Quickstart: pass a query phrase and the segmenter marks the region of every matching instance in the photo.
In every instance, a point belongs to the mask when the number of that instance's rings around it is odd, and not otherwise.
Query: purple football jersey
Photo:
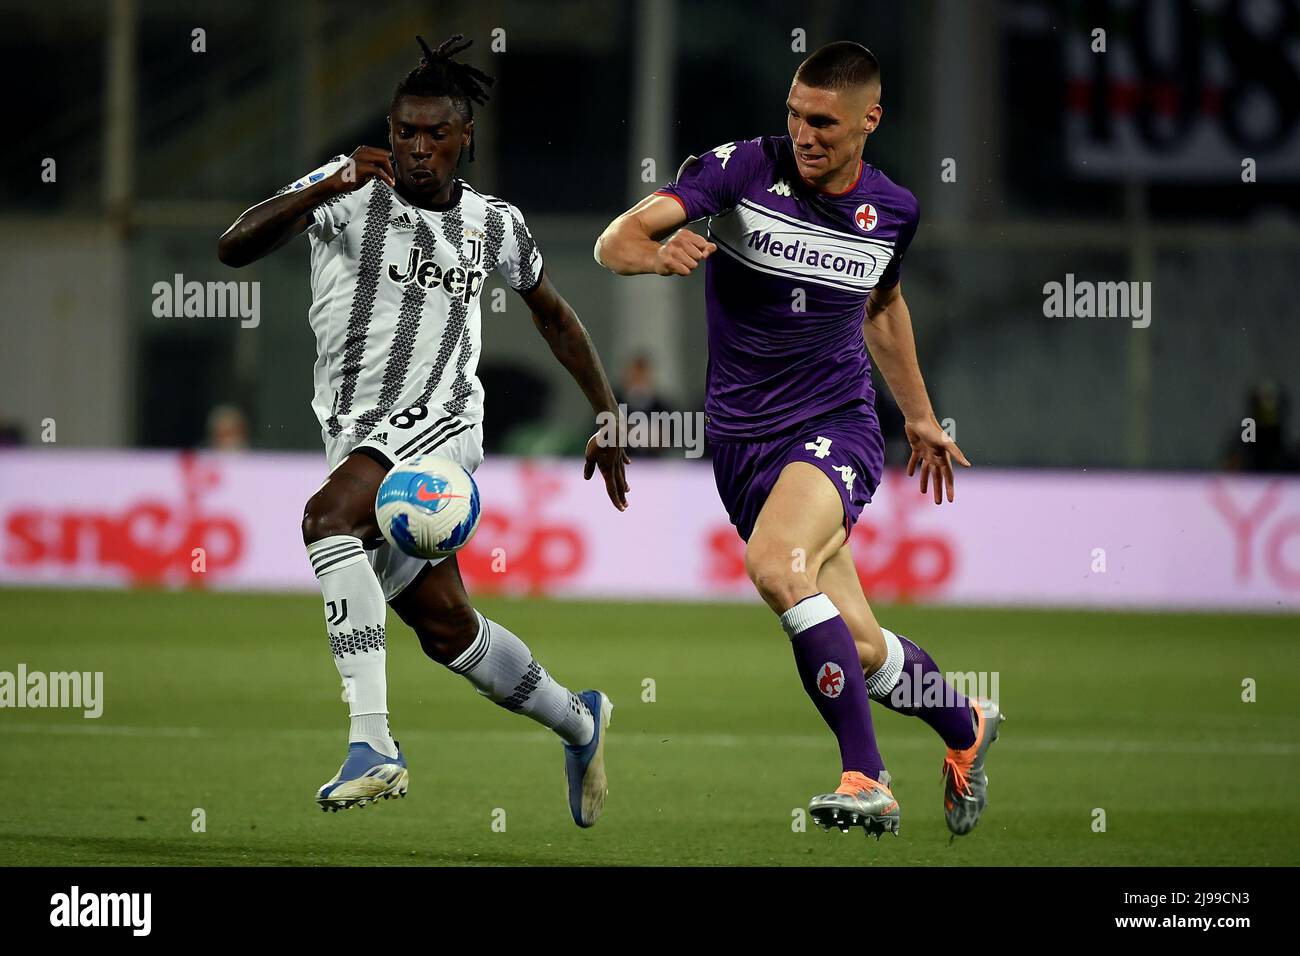
[[[707,433],[712,440],[759,439],[796,427],[802,420],[857,401],[875,402],[862,328],[866,300],[873,287],[890,288],[899,282],[901,260],[918,226],[916,197],[870,165],[861,163],[857,180],[847,191],[835,195],[809,187],[798,174],[789,136],[767,137],[725,144],[684,165],[675,181],[657,191],[680,201],[690,222],[707,217],[709,237],[719,248],[705,263],[709,353],[706,399]]]

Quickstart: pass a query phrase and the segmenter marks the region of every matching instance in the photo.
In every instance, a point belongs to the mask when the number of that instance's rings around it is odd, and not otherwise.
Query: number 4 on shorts
[[[805,450],[813,451],[816,458],[823,459],[829,455],[830,447],[833,441],[822,436],[818,436],[816,442],[809,442],[805,443]]]

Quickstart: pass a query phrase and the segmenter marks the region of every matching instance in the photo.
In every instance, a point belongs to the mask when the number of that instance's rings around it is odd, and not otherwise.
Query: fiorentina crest
[[[844,673],[839,666],[831,662],[825,662],[819,672],[817,684],[819,691],[824,695],[830,698],[836,698],[841,694],[844,684]]]

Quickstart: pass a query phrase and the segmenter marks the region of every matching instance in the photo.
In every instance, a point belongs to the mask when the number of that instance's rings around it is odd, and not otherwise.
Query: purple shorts
[[[715,481],[722,501],[741,538],[748,541],[759,514],[786,463],[804,461],[821,469],[837,488],[843,504],[846,535],[850,532],[881,480],[884,456],[882,435],[873,405],[862,401],[824,413],[775,438],[766,440],[712,442]]]

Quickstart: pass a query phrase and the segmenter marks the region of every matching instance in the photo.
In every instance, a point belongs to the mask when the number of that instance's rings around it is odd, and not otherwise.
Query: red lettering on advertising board
[[[852,537],[855,563],[865,593],[869,596],[888,600],[905,601],[928,597],[938,592],[952,578],[955,567],[954,549],[949,535],[937,533],[917,533],[908,527],[909,513],[929,501],[926,496],[905,493],[911,489],[905,488],[902,494],[890,496],[892,506],[882,521],[859,521]]]
[[[180,455],[181,501],[177,502],[147,497],[117,512],[70,507],[55,509],[31,508],[14,510],[6,517],[4,562],[15,568],[94,566],[122,568],[133,585],[175,583],[204,588],[210,576],[233,566],[243,557],[245,534],[237,517],[203,513],[201,499],[204,493],[220,483],[220,470],[213,461],[201,461],[192,452]],[[194,549],[202,549],[203,574],[193,570],[197,559]]]
[[[586,563],[587,547],[580,528],[556,521],[548,521],[542,515],[545,504],[564,490],[567,483],[529,462],[519,466],[518,498],[525,503],[516,509],[497,507],[485,509],[474,537],[458,557],[460,570],[467,583],[477,590],[489,592],[514,591],[541,594],[577,574]]]
[[[1300,561],[1288,562],[1288,544],[1293,538],[1297,546],[1293,552],[1300,556],[1300,514],[1279,516],[1265,529],[1283,498],[1283,482],[1277,481],[1269,482],[1260,496],[1249,506],[1242,508],[1230,497],[1223,480],[1214,480],[1209,489],[1210,503],[1224,520],[1233,539],[1235,572],[1238,582],[1249,583],[1254,577],[1255,542],[1259,539],[1265,572],[1277,585],[1290,589],[1300,589]],[[1261,540],[1256,537],[1260,531],[1265,531]]]

